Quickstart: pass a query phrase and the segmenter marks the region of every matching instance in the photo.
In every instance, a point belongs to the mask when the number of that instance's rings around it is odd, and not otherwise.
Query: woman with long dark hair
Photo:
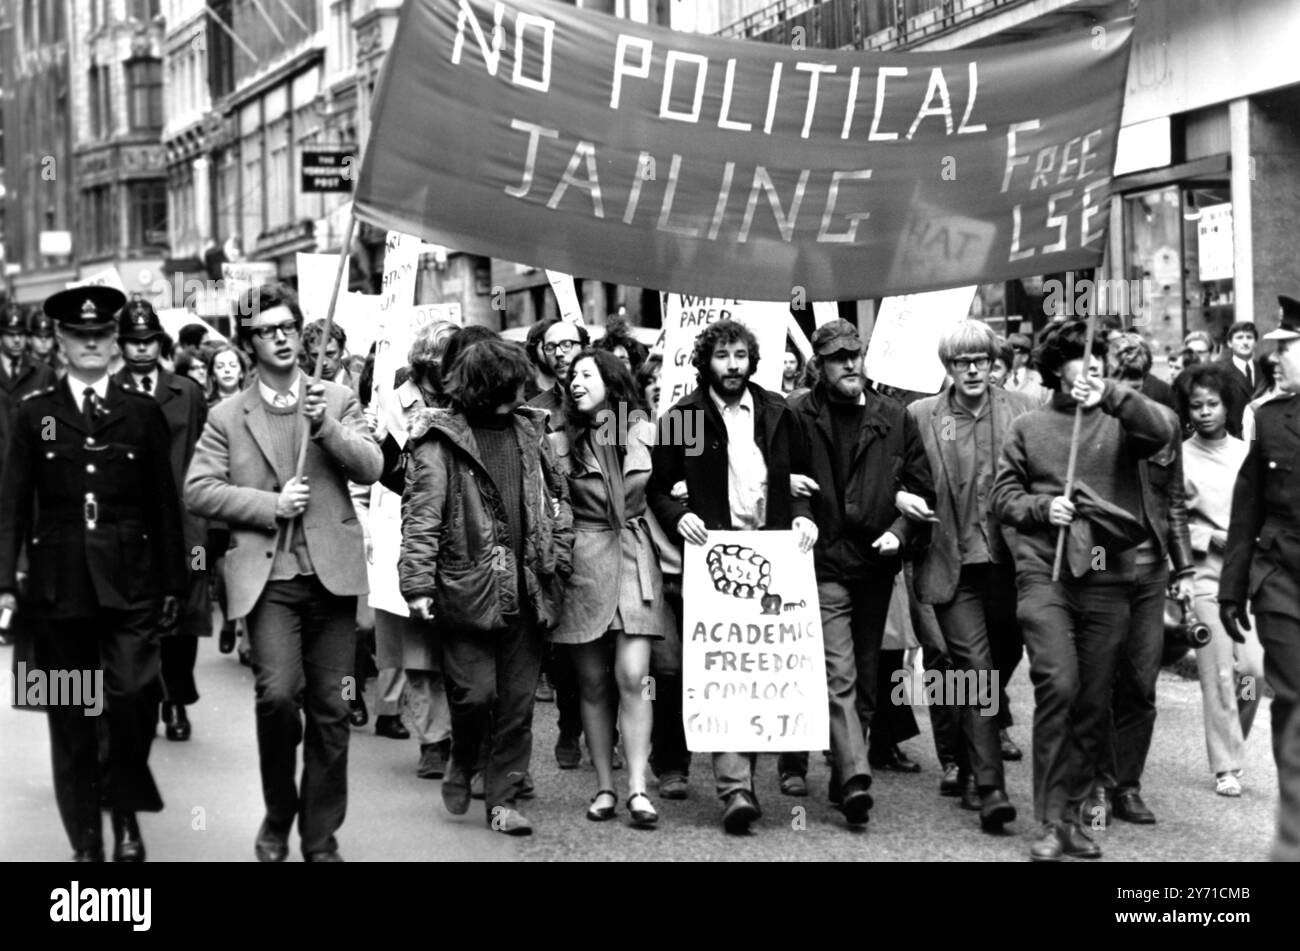
[[[582,723],[599,786],[586,813],[589,819],[600,822],[614,817],[618,797],[613,788],[613,757],[616,714],[626,758],[628,789],[626,807],[636,827],[653,827],[659,817],[645,791],[652,722],[651,695],[647,692],[652,640],[665,637],[674,622],[664,599],[662,574],[651,528],[653,517],[645,501],[655,430],[642,406],[636,383],[624,363],[609,352],[587,349],[573,361],[569,386],[564,395],[564,428],[550,436],[568,480],[575,530],[573,571],[566,584],[563,608],[552,640],[570,647],[578,674]]]

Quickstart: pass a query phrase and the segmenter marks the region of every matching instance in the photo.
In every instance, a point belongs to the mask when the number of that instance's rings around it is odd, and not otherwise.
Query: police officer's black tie
[[[84,418],[88,429],[93,429],[95,421],[95,409],[96,399],[95,392],[93,387],[86,387],[83,393],[83,404],[82,409]]]
[[[145,394],[150,394],[152,390],[152,386],[151,377],[146,376],[141,379],[141,388]]]

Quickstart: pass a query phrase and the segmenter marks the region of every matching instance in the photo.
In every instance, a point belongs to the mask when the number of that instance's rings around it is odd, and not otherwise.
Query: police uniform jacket
[[[1255,614],[1276,613],[1300,620],[1300,396],[1291,395],[1265,403],[1256,410],[1256,434],[1235,483],[1228,539],[1219,591],[1219,602],[1243,605],[1248,597]]]
[[[195,381],[169,372],[159,367],[156,372],[155,391],[151,398],[155,398],[167,421],[170,437],[170,460],[175,484],[179,494],[184,484],[184,479],[207,418],[208,409],[205,394]],[[206,521],[182,509],[187,565],[192,562],[191,554],[206,543]],[[115,381],[125,388],[134,390],[136,386],[135,378],[128,368],[123,368],[114,377]],[[209,553],[209,557],[215,557],[221,553]]]
[[[125,609],[167,595],[181,595],[186,588],[179,498],[172,472],[166,419],[156,402],[110,382],[93,424],[88,425],[66,380],[28,396],[15,411],[9,448],[0,485],[0,592],[16,593],[17,556],[25,541],[29,559],[26,602],[34,614],[52,619],[93,617],[104,609]]]
[[[16,363],[13,375],[9,374],[4,365],[4,361],[0,359],[0,387],[14,405],[31,393],[53,386],[57,380],[55,373],[50,367],[43,363],[32,359],[30,355],[24,353]]]

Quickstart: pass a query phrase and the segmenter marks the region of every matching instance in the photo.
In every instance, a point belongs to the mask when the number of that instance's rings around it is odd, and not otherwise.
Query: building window
[[[102,135],[100,104],[101,93],[100,88],[100,76],[98,67],[92,66],[88,72],[88,95],[89,103],[90,135],[91,139],[98,139]]]
[[[85,256],[90,257],[112,253],[115,246],[110,188],[107,185],[83,190],[82,195],[81,235]]]
[[[157,17],[159,13],[160,0],[130,0],[129,6],[130,14],[134,19],[147,21]]]
[[[163,123],[162,80],[162,62],[156,59],[129,60],[125,65],[128,87],[129,120],[132,131],[160,131]]]
[[[168,241],[167,222],[167,193],[165,181],[132,182],[129,193],[130,209],[130,243],[132,247],[166,246]]]

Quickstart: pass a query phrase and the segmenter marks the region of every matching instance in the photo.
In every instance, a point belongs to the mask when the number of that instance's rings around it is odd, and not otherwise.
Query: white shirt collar
[[[76,379],[70,372],[65,378],[67,384],[76,404],[80,406],[84,398],[84,391],[88,385],[94,390],[97,400],[105,401],[109,382],[108,374],[103,375],[94,384],[88,384],[81,380]]]
[[[1249,372],[1247,369],[1251,362],[1250,360],[1244,360],[1233,354],[1232,359],[1237,368],[1244,374]]]
[[[747,385],[743,391],[738,404],[730,405],[723,399],[710,386],[706,388],[710,396],[721,413],[735,413],[742,409],[747,410],[752,417],[754,411],[754,406],[752,396]]]
[[[258,386],[261,397],[267,404],[274,405],[278,391],[271,387],[259,375]],[[288,390],[290,405],[296,405],[299,397],[300,387],[302,377],[299,372],[294,378]]]
[[[143,374],[139,374],[131,373],[137,388],[143,390],[143,382],[146,378],[150,378],[150,393],[156,392],[158,383],[158,372],[156,370],[149,373]]]

